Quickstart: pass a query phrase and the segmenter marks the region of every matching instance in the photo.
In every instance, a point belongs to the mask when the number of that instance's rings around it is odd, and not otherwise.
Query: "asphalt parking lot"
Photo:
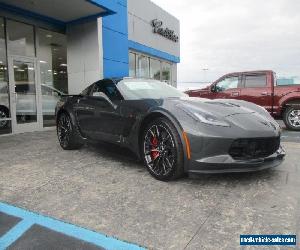
[[[157,181],[151,177],[140,162],[127,150],[104,144],[88,145],[77,151],[63,151],[58,144],[54,130],[50,131],[0,137],[0,201],[9,204],[104,234],[151,249],[239,249],[239,234],[297,234],[300,238],[300,133],[283,131],[283,144],[287,152],[286,160],[280,167],[256,173],[205,175],[194,176],[167,183]]]

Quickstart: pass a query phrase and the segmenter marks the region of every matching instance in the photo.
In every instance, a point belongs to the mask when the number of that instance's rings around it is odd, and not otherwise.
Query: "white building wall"
[[[180,31],[180,25],[179,20],[149,0],[128,0],[128,39],[142,44],[168,53],[180,57],[180,37],[177,43],[170,40],[158,34],[153,33],[153,29],[151,25],[151,21],[155,19],[159,19],[163,22],[163,26],[175,31],[175,32],[179,37]]]
[[[84,89],[92,83],[103,78],[103,61],[102,38],[102,19],[100,18],[97,20],[93,20],[88,22],[77,24],[72,24],[67,26],[67,44],[68,80],[68,84],[69,94],[78,94]]]
[[[128,0],[128,38],[133,41],[161,51],[165,52],[174,56],[180,57],[180,25],[179,20],[149,0]],[[160,35],[153,32],[153,28],[150,21],[157,19],[163,22],[163,27],[174,31],[179,37],[179,41],[177,42],[172,41]],[[177,64],[173,64],[172,69],[172,85],[175,86],[177,85]]]

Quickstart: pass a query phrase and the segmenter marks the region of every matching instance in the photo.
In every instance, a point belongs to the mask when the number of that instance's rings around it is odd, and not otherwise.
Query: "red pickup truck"
[[[277,81],[276,74],[270,70],[264,70],[262,71],[254,71],[230,73],[223,76],[209,86],[203,89],[193,90],[185,92],[192,97],[199,97],[213,99],[221,98],[232,99],[239,99],[255,103],[263,107],[275,118],[282,118],[287,128],[300,131],[300,83],[297,84],[291,79],[281,82]]]

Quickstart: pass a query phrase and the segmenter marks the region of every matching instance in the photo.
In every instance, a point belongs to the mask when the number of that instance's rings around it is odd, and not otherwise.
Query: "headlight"
[[[230,124],[225,121],[221,120],[220,120],[216,117],[203,111],[203,112],[193,109],[187,109],[189,108],[185,105],[186,106],[181,105],[177,105],[177,107],[184,111],[187,114],[194,119],[194,120],[199,121],[205,124],[217,126],[226,127],[230,127]]]
[[[227,122],[219,120],[215,117],[209,114],[206,114],[202,113],[202,114],[195,112],[193,112],[194,116],[196,116],[199,120],[200,122],[211,125],[218,126],[226,127],[230,127],[230,126]]]

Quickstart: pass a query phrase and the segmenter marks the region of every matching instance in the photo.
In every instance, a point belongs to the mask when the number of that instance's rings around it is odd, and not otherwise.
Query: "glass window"
[[[265,87],[267,82],[267,79],[266,74],[263,74],[259,75],[246,75],[245,78],[245,86],[246,88],[257,87]]]
[[[11,55],[15,55],[26,56],[34,57],[35,55],[34,30],[33,26],[18,22],[9,20],[7,22],[8,42],[8,48]]]
[[[33,63],[29,62],[25,62],[14,60],[13,65],[15,85],[16,101],[16,115],[18,124],[34,122],[38,121],[37,120],[36,90],[35,77],[35,71]]]
[[[7,68],[6,44],[6,42],[4,28],[4,22],[3,18],[0,18],[0,134],[4,134],[12,132],[11,131],[11,125],[10,116],[9,99],[8,76],[7,78],[8,73]]]
[[[216,92],[221,92],[229,89],[233,89],[238,87],[239,78],[237,77],[227,77],[216,84],[216,89],[215,87]]]
[[[96,83],[95,84],[92,92],[91,95],[94,95],[94,93],[102,92],[103,93],[112,101],[119,101],[123,99],[118,90],[115,84],[111,81],[103,80],[105,81],[100,81]]]
[[[127,80],[128,79],[120,81],[117,85],[118,89],[122,95],[126,100],[130,100],[153,99],[157,99],[173,97],[186,97],[187,95],[173,87],[163,82],[155,80],[145,80],[141,79]]]
[[[55,110],[56,104],[62,94],[68,93],[68,85],[67,62],[67,46],[66,35],[59,33],[54,32],[43,29],[39,29],[38,33],[39,37],[39,51],[38,51],[40,67],[40,76],[42,88],[42,108],[43,114],[44,126],[51,126],[55,125]]]
[[[137,55],[137,60],[136,58],[137,64],[137,77],[148,78],[149,78],[149,57],[143,56],[145,55]]]
[[[135,77],[136,75],[136,54],[131,52],[129,54],[129,76],[131,77]]]
[[[162,73],[161,71],[162,77],[162,81],[165,81],[169,83],[171,82],[171,64],[164,62],[162,62]]]
[[[296,76],[292,76],[294,77],[278,77],[277,80],[277,86],[281,86],[294,85],[299,85],[300,83],[300,77]]]
[[[154,59],[150,58],[150,78],[153,79],[160,80],[161,78],[161,67],[160,63],[161,64],[159,60]]]
[[[137,52],[129,52],[129,76],[132,77],[148,78],[157,80],[161,80],[167,82],[167,83],[171,83],[172,77],[172,64],[167,62],[164,62],[158,59],[147,56],[148,55],[141,54]]]

